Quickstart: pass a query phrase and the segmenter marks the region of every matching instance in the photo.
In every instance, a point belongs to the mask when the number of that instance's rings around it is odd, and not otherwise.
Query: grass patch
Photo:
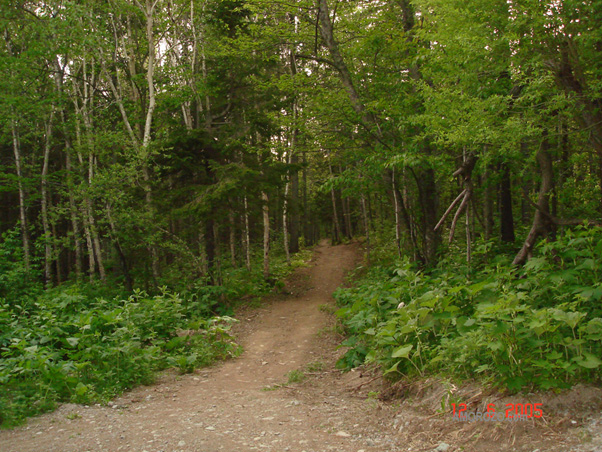
[[[292,370],[286,374],[287,380],[287,384],[290,384],[302,382],[306,377],[303,371],[299,370]]]

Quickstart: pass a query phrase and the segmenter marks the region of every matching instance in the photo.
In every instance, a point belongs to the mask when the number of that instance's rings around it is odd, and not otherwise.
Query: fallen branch
[[[357,391],[362,388],[362,387],[371,383],[374,381],[383,377],[383,375],[376,375],[378,376],[374,377],[368,381],[363,383],[352,389],[352,391],[356,392]]]

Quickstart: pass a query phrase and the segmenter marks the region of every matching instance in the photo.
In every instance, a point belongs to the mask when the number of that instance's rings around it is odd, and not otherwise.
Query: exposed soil
[[[56,411],[32,420],[24,427],[0,432],[0,451],[149,451],[307,452],[484,451],[563,451],[602,452],[602,390],[582,386],[561,395],[538,395],[504,398],[475,386],[456,388],[437,380],[425,380],[406,385],[387,386],[377,374],[365,369],[344,373],[335,370],[334,364],[340,353],[331,313],[332,292],[343,283],[344,274],[358,263],[360,254],[357,245],[329,246],[323,242],[316,250],[311,267],[297,271],[286,288],[290,295],[275,297],[261,308],[240,312],[237,336],[246,351],[238,358],[183,377],[169,371],[154,385],[137,388],[106,406],[63,405]],[[469,411],[486,411],[486,403],[494,403],[499,411],[508,403],[543,403],[544,418],[518,422],[454,422],[449,412],[441,413],[441,400],[450,396],[468,402]]]

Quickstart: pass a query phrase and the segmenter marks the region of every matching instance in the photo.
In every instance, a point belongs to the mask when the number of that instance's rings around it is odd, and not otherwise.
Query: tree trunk
[[[248,210],[248,202],[246,194],[244,197],[244,234],[245,256],[245,262],[247,270],[251,271],[251,262],[250,239],[249,217]]]
[[[331,188],[330,193],[331,191],[331,200],[333,212],[333,244],[338,243],[342,240],[342,235],[337,208],[336,198],[336,194],[334,188]],[[329,170],[331,178],[333,177],[332,167],[329,163]]]
[[[215,280],[215,268],[216,246],[216,242],[214,232],[215,232],[214,228],[213,211],[204,221],[204,241],[205,245],[204,250],[205,250],[207,270],[213,283]]]
[[[370,241],[370,225],[368,213],[367,208],[366,196],[362,193],[360,198],[361,204],[363,223],[366,240],[366,252],[368,264],[370,261],[371,246]]]
[[[440,241],[440,235],[435,229],[437,222],[438,197],[436,189],[435,174],[433,168],[429,168],[418,171],[415,176],[418,190],[420,206],[422,217],[421,222],[423,249],[424,265],[433,265],[436,261],[436,256]]]
[[[20,227],[21,231],[24,262],[26,269],[29,270],[31,264],[29,238],[29,233],[27,225],[27,221],[25,203],[25,192],[23,184],[23,175],[21,163],[21,151],[20,142],[16,122],[13,118],[11,121],[11,130],[13,142],[13,148],[17,178],[19,198],[19,207]]]
[[[549,145],[545,136],[536,157],[541,170],[541,182],[536,209],[531,229],[521,249],[513,260],[513,265],[522,265],[531,257],[532,251],[536,241],[539,236],[548,234],[552,228],[552,224],[546,215],[549,215],[550,205],[550,196],[554,183],[554,179],[552,158],[548,150]]]
[[[103,256],[102,255],[102,249],[98,232],[94,216],[94,211],[89,194],[86,194],[86,198],[85,200],[89,226],[95,257],[96,263],[98,267],[100,278],[103,283],[106,282],[106,275]],[[94,176],[94,155],[91,147],[89,151],[88,168],[88,187],[92,187]]]
[[[60,249],[57,249],[54,245],[52,246],[53,260],[55,269],[56,281],[57,285],[60,285],[63,281],[63,274],[61,265],[60,254]],[[56,222],[51,222],[51,231],[54,238],[58,237],[57,229],[56,226]],[[68,270],[67,273],[68,275]]]
[[[504,163],[500,168],[502,172],[502,177],[500,185],[500,215],[501,237],[501,242],[511,243],[515,242],[514,223],[512,204],[512,192],[510,172],[508,165]]]
[[[402,257],[401,240],[401,209],[399,195],[399,191],[397,187],[395,172],[393,168],[392,175],[392,188],[394,200],[395,226],[396,247],[397,249],[399,259]]]
[[[303,167],[303,171],[302,175],[303,183],[302,197],[303,199],[303,214],[302,218],[303,224],[303,232],[305,240],[305,245],[310,246],[314,243],[313,238],[312,224],[309,220],[310,210],[309,212],[307,189],[308,185],[307,180],[307,155],[304,150],[302,156]]]
[[[82,209],[82,217],[88,255],[88,269],[90,282],[94,281],[96,269],[96,263],[92,235],[90,229],[90,215],[88,198],[89,194],[86,192],[84,195],[84,205]],[[77,113],[83,116],[89,150],[92,153],[91,142],[88,131],[87,110],[85,102],[80,109],[76,94],[77,90],[74,82],[74,93],[73,102]],[[82,137],[81,124],[76,116],[75,127],[77,147],[77,155],[80,166],[83,168],[83,157],[79,149],[82,149]],[[84,89],[86,90],[87,83],[84,83]],[[88,174],[88,182],[90,179],[90,174]],[[87,102],[86,97],[84,97],[84,101]],[[84,79],[86,78],[84,74]]]
[[[101,281],[106,283],[106,273],[104,264],[104,260],[102,254],[102,249],[98,232],[96,226],[91,203],[89,199],[87,199],[87,210],[89,221],[90,232],[92,240],[95,257]]]
[[[90,227],[89,218],[90,218],[87,207],[83,213],[84,223],[84,236],[85,236],[88,254],[88,264],[89,280],[92,284],[95,278],[96,268],[96,262],[94,248]]]
[[[294,170],[290,177],[290,205],[291,209],[290,220],[290,238],[289,242],[290,244],[289,248],[291,253],[295,253],[299,251],[299,239],[301,219],[299,201],[299,175],[297,170]],[[296,152],[291,151],[291,164],[296,165],[298,164],[298,156]]]
[[[231,208],[229,211],[229,240],[230,252],[231,264],[234,269],[237,265],[236,258],[236,240],[235,217],[234,212]]]
[[[214,285],[220,286],[223,285],[222,271],[221,264],[221,253],[219,236],[219,232],[218,223],[214,221],[213,224],[213,235],[215,243],[215,256]]]
[[[590,90],[587,85],[587,81],[583,75],[585,72],[581,66],[579,59],[579,54],[576,46],[573,41],[573,37],[567,37],[565,41],[559,46],[559,60],[546,62],[552,69],[557,83],[563,90],[569,94],[573,94],[572,98],[577,102],[580,107],[577,111],[579,111],[579,115],[577,119],[588,133],[588,137],[591,144],[598,157],[598,176],[599,186],[602,191],[602,103],[599,97],[595,98],[587,94]],[[602,196],[600,196],[599,210],[602,212]]]
[[[376,125],[375,118],[367,112],[353,83],[351,75],[343,58],[340,52],[338,43],[335,39],[327,0],[318,0],[319,8],[318,17],[320,32],[322,38],[328,50],[334,66],[338,72],[340,80],[348,95],[354,110],[360,117],[364,125]]]
[[[263,212],[263,273],[264,279],[268,280],[270,273],[269,261],[270,241],[269,206],[269,200],[268,196],[266,192],[262,191],[262,194],[261,194],[263,206],[262,208]]]
[[[205,241],[205,222],[201,220],[199,223],[198,235],[199,253],[199,260],[201,264],[200,272],[200,276],[205,276],[209,271],[207,261],[207,257]]]
[[[286,260],[287,264],[291,265],[290,264],[291,260],[290,259],[289,238],[288,227],[288,200],[290,188],[290,181],[286,181],[285,188],[283,200],[283,210],[282,214],[283,234],[283,242]]]
[[[119,241],[118,236],[117,228],[112,216],[110,204],[107,203],[106,207],[107,219],[108,219],[114,246],[119,258],[121,264],[123,275],[124,275],[125,289],[130,293],[133,289],[133,281],[130,274],[127,259]]]
[[[493,236],[494,223],[493,212],[493,197],[490,180],[490,170],[488,167],[485,171],[483,179],[484,190],[483,193],[483,205],[484,227],[485,240],[490,240]]]
[[[333,243],[339,243],[342,239],[342,234],[339,220],[337,210],[336,197],[334,189],[331,189],[331,199],[333,212],[333,216],[334,238]]]
[[[144,132],[141,151],[143,162],[143,174],[145,185],[145,199],[148,211],[153,219],[154,213],[152,190],[149,168],[149,147],[151,139],[151,131],[154,112],[156,104],[156,97],[154,83],[155,61],[155,48],[153,28],[154,22],[155,0],[146,0],[145,16],[146,18],[146,30],[148,45],[148,59],[146,76],[148,88],[148,106],[144,126]],[[153,278],[156,284],[160,276],[158,251],[156,244],[152,243],[150,247],[151,257],[151,263]]]
[[[54,114],[54,108],[48,120],[45,124],[44,149],[43,166],[41,176],[41,214],[44,236],[44,281],[47,288],[52,286],[52,273],[51,269],[52,263],[52,233],[50,227],[48,213],[49,204],[48,183],[47,179],[48,175],[50,155],[52,130],[52,122]]]
[[[80,236],[81,236],[76,204],[73,194],[73,182],[71,160],[71,154],[70,156],[71,148],[70,143],[67,141],[65,153],[66,159],[66,166],[68,190],[69,205],[71,226],[72,226],[75,255],[75,263],[76,281],[81,281],[83,273],[83,255]]]

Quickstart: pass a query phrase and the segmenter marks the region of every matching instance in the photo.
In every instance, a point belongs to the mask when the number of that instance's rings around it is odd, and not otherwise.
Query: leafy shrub
[[[26,417],[53,408],[58,401],[71,401],[81,403],[101,402],[137,384],[151,382],[155,371],[170,366],[177,366],[183,373],[236,353],[238,349],[229,334],[229,328],[234,319],[226,317],[203,318],[204,312],[197,312],[185,303],[179,295],[164,290],[154,297],[138,290],[127,299],[90,299],[79,293],[75,286],[61,291],[49,291],[28,308],[2,301],[0,307],[0,404],[3,426],[15,425]],[[182,331],[193,331],[193,336],[177,335]]]
[[[448,259],[429,274],[416,270],[406,260],[391,268],[377,267],[372,269],[356,287],[337,291],[336,297],[341,309],[337,312],[351,336],[343,345],[351,348],[338,364],[344,368],[367,362],[378,362],[389,376],[438,372],[461,378],[480,378],[511,390],[519,390],[524,387],[553,388],[567,387],[578,381],[599,380],[602,350],[602,286],[600,275],[602,268],[602,229],[577,228],[556,241],[541,243],[537,249],[539,255],[521,269],[513,268],[506,256],[493,257],[490,244],[481,244],[476,260],[482,263],[471,272],[462,264]]]
[[[14,302],[23,305],[33,298],[41,293],[43,289],[41,282],[39,271],[35,268],[28,270],[25,266],[20,232],[17,227],[2,234],[0,241],[0,297]]]

